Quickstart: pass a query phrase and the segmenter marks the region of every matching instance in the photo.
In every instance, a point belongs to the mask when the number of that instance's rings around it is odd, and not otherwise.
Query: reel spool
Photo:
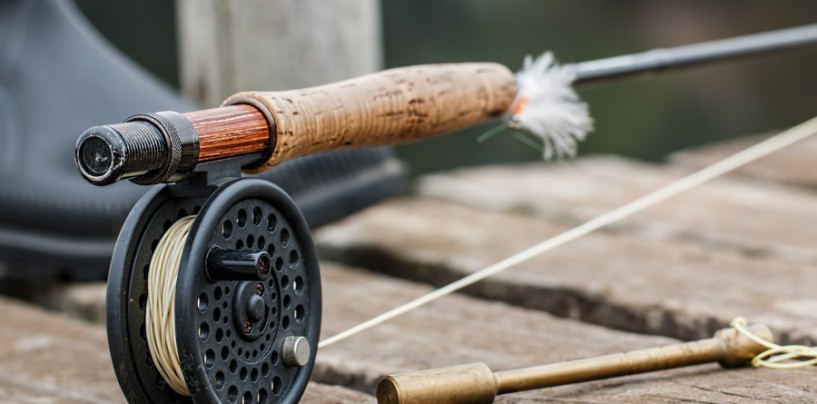
[[[225,179],[225,168],[237,177],[239,164],[229,160],[201,165],[202,176],[185,183],[157,186],[141,198],[129,215],[119,236],[112,260],[107,291],[107,326],[109,346],[118,380],[127,400],[132,403],[293,403],[299,400],[310,378],[318,343],[321,317],[321,294],[318,262],[308,226],[295,204],[285,192],[271,183],[255,179]],[[176,392],[160,374],[148,344],[146,314],[150,289],[148,285],[152,257],[163,235],[176,221],[190,215],[196,215],[183,247],[176,285],[174,319],[179,363],[189,397]]]

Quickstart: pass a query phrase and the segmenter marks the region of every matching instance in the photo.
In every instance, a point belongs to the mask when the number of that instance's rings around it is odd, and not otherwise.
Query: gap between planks
[[[817,271],[810,265],[747,257],[733,252],[712,250],[701,245],[602,232],[591,235],[528,261],[466,289],[465,293],[622,330],[661,335],[687,340],[707,337],[738,315],[773,326],[784,341],[810,343],[817,341],[817,314],[813,309],[817,303],[812,287],[817,281]],[[483,211],[441,200],[414,198],[387,202],[320,230],[315,234],[319,252],[325,258],[435,285],[441,285],[475,272],[532,244],[564,230],[565,226],[510,214]]]

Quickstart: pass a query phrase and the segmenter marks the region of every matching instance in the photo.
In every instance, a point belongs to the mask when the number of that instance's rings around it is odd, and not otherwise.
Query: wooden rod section
[[[169,111],[136,115],[129,118],[124,123],[92,127],[81,136],[77,143],[75,158],[81,173],[88,181],[96,185],[106,185],[126,178],[145,186],[161,182],[175,182],[190,174],[199,163],[239,156],[257,154],[262,160],[274,146],[274,138],[270,139],[270,133],[274,133],[274,127],[259,110],[250,105],[240,104],[186,113],[180,113]]]
[[[185,113],[181,114],[189,120],[198,135],[199,143],[199,162],[203,162],[248,154],[265,152],[270,144],[269,134],[270,130],[268,123],[260,111],[249,105],[235,105]]]

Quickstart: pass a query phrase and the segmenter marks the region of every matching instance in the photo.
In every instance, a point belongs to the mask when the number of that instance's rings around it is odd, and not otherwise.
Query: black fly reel
[[[301,397],[310,377],[318,344],[321,316],[321,292],[318,262],[308,226],[292,199],[276,185],[257,179],[233,179],[207,184],[182,184],[157,186],[141,198],[128,216],[116,245],[109,275],[107,294],[107,323],[109,346],[118,382],[130,403],[295,403]],[[179,362],[190,397],[176,393],[157,370],[147,342],[146,310],[151,257],[163,235],[174,222],[187,215],[196,215],[183,249],[175,293],[175,328]]]

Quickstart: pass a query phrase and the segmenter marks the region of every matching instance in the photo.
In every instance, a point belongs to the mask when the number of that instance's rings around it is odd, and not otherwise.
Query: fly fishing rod
[[[552,147],[567,152],[573,147],[570,138],[582,138],[591,127],[587,113],[571,88],[634,75],[664,71],[771,52],[817,43],[817,24],[807,26],[603,59],[556,67],[551,56],[545,55],[534,63],[529,60],[517,80],[509,69],[499,64],[481,63],[430,65],[397,68],[325,86],[285,92],[244,92],[228,97],[223,107],[187,113],[164,112],[131,116],[125,123],[90,128],[78,140],[75,158],[81,174],[92,184],[104,185],[123,179],[145,184],[175,181],[191,173],[198,163],[245,155],[256,155],[243,167],[250,172],[263,171],[292,158],[332,150],[356,147],[399,144],[417,141],[503,117],[550,142],[555,141]]]
[[[308,383],[317,350],[321,318],[321,288],[318,262],[309,228],[294,201],[279,187],[259,179],[241,178],[242,172],[260,172],[299,156],[345,148],[398,144],[417,141],[496,119],[539,136],[550,153],[570,155],[593,125],[586,106],[572,87],[610,79],[817,43],[817,25],[798,28],[558,67],[549,53],[528,61],[518,74],[496,63],[443,64],[397,68],[325,86],[281,92],[242,92],[227,98],[222,107],[185,113],[169,111],[134,115],[122,123],[91,127],[79,137],[74,154],[79,172],[92,184],[105,185],[126,179],[145,185],[157,184],[137,202],[122,227],[111,262],[106,300],[108,341],[117,378],[127,400],[132,403],[219,403],[234,402],[297,403]]]
[[[690,67],[726,59],[741,58],[763,53],[779,52],[796,47],[813,44],[817,35],[817,24],[774,31],[689,45],[666,49],[656,49],[640,53],[578,63],[571,66],[575,72],[577,85],[585,85],[642,74]]]

